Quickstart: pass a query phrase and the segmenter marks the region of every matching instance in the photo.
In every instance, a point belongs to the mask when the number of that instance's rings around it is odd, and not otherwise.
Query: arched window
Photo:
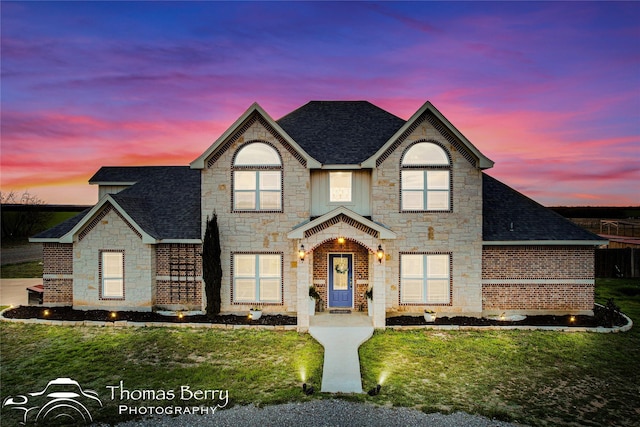
[[[233,211],[280,211],[282,207],[282,162],[279,154],[276,149],[267,143],[259,142],[253,142],[244,145],[237,151],[233,163]]]
[[[402,158],[401,165],[401,211],[450,211],[450,200],[451,187],[450,176],[451,161],[447,152],[437,144],[430,142],[418,142],[407,149]]]

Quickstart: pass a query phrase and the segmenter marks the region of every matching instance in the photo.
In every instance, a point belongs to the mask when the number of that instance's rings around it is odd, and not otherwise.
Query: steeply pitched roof
[[[589,242],[604,241],[598,236],[585,230],[551,210],[541,205],[492,177],[483,173],[483,241],[488,242],[558,241],[569,242]]]
[[[276,121],[310,156],[324,164],[359,164],[370,157],[392,137],[397,130],[405,124],[404,120],[366,101],[312,101]]]
[[[186,167],[164,166],[162,167],[104,167],[94,175],[98,182],[138,182],[129,188],[110,196],[145,233],[158,240],[201,239],[200,226],[200,172]],[[68,233],[86,217],[88,210],[48,230],[33,237],[33,239],[58,239]]]

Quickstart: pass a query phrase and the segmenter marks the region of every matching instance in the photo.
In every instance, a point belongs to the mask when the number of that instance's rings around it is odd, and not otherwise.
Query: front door
[[[347,307],[351,309],[353,300],[352,282],[353,272],[353,258],[352,254],[329,254],[329,270],[328,274],[329,280],[329,307]]]

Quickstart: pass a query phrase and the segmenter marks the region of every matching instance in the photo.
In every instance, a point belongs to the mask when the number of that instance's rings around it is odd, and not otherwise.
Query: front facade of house
[[[203,310],[205,306],[202,277],[202,238],[208,218],[215,212],[221,237],[223,278],[222,313],[244,313],[257,304],[266,312],[296,314],[300,331],[309,327],[309,285],[316,285],[324,310],[368,311],[367,290],[373,289],[373,325],[383,329],[386,316],[432,310],[445,315],[478,316],[503,313],[588,313],[593,309],[594,271],[594,247],[604,242],[482,172],[494,165],[428,101],[407,122],[364,101],[311,102],[276,121],[255,103],[189,167],[104,167],[89,181],[99,186],[100,199],[96,207],[31,239],[44,244],[44,303],[74,306],[79,309],[142,310]]]

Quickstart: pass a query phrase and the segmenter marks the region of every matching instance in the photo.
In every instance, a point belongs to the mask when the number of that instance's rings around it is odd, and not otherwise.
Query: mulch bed
[[[248,316],[228,315],[220,315],[209,318],[204,315],[192,315],[181,318],[177,316],[168,316],[153,312],[117,311],[115,319],[111,317],[111,311],[101,310],[75,310],[69,307],[20,306],[9,310],[4,313],[4,317],[9,318],[28,319],[32,318],[52,320],[83,321],[120,321],[143,322],[188,323],[202,323],[244,325],[297,325],[296,317],[281,315],[263,315],[259,320],[250,320]],[[45,310],[49,311],[45,316]]]
[[[6,311],[4,317],[9,318],[28,319],[33,318],[53,320],[82,321],[115,321],[181,323],[203,323],[241,325],[296,325],[297,318],[293,316],[264,314],[259,320],[251,320],[248,316],[230,315],[220,315],[209,318],[204,315],[193,315],[180,318],[176,316],[168,316],[153,312],[118,311],[115,318],[111,317],[111,311],[101,310],[75,310],[69,307],[20,306]],[[429,325],[490,326],[534,326],[611,327],[603,308],[595,306],[595,316],[576,315],[571,322],[571,315],[559,316],[546,315],[530,316],[521,321],[503,321],[491,319],[459,316],[453,317],[439,317]],[[398,316],[386,318],[386,326],[415,326],[428,324],[422,316]],[[617,313],[612,318],[614,326],[622,326],[626,324],[626,319]]]

